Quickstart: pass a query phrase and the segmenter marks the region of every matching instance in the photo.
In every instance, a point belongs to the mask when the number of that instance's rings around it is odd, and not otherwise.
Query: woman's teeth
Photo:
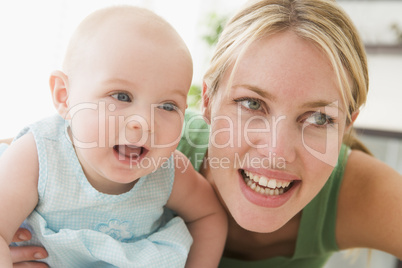
[[[274,179],[270,179],[266,177],[257,175],[245,170],[242,170],[242,174],[246,184],[253,190],[258,193],[270,196],[276,195],[280,195],[287,191],[291,186],[292,181],[281,181]]]

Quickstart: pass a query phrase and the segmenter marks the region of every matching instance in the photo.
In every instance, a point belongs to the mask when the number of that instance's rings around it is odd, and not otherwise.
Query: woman
[[[181,148],[213,186],[229,216],[229,232],[221,267],[321,267],[334,251],[356,247],[368,247],[386,251],[402,259],[402,231],[399,227],[402,217],[402,178],[397,172],[365,153],[341,144],[350,136],[352,125],[366,99],[368,88],[367,63],[363,45],[352,22],[333,0],[260,0],[245,7],[228,22],[218,44],[210,66],[204,78],[203,97],[203,113],[210,125],[208,153],[202,145],[206,135],[205,130],[200,131],[202,121],[188,115],[188,130],[183,137]],[[15,261],[32,259],[29,254],[40,249],[22,251],[26,257],[14,257]],[[205,154],[204,162],[197,161],[200,153]],[[14,249],[14,255],[22,254],[20,249]]]

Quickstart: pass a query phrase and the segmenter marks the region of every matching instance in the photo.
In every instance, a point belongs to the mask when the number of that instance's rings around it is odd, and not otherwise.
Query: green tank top
[[[186,110],[185,117],[181,139],[177,148],[180,151],[185,154],[192,164],[195,170],[199,171],[201,166],[208,147],[209,139],[209,125],[205,123],[202,115],[198,112],[190,110]]]
[[[264,267],[283,268],[310,268],[323,267],[332,253],[339,250],[336,243],[335,230],[338,196],[348,156],[349,148],[343,144],[337,164],[325,185],[319,193],[303,210],[296,243],[295,254],[291,257],[284,257],[280,256],[268,259],[256,261],[245,261],[223,257],[219,266],[223,268],[260,268]],[[199,170],[202,163],[202,159],[208,147],[208,141],[209,129],[207,124],[203,120],[201,115],[192,111],[187,111],[185,117],[185,123],[181,140],[178,149],[182,152],[189,158],[196,170]]]

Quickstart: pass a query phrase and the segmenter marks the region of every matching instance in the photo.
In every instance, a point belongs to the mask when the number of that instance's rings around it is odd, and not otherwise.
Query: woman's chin
[[[262,233],[271,233],[276,231],[285,225],[289,221],[288,217],[281,216],[277,215],[273,215],[274,212],[257,212],[253,213],[253,212],[248,211],[246,212],[238,212],[240,213],[233,212],[232,215],[233,218],[239,226],[246,230],[253,232]]]

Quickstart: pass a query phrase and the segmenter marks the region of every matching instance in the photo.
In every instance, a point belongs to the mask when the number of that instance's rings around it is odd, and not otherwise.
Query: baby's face
[[[95,186],[108,181],[112,190],[114,184],[128,184],[160,167],[168,158],[175,149],[180,139],[188,90],[191,84],[192,72],[192,64],[186,48],[168,33],[151,34],[147,32],[137,32],[124,25],[93,38],[82,52],[79,62],[69,79],[69,93],[68,102],[71,119],[71,133],[78,157],[90,182]]]

